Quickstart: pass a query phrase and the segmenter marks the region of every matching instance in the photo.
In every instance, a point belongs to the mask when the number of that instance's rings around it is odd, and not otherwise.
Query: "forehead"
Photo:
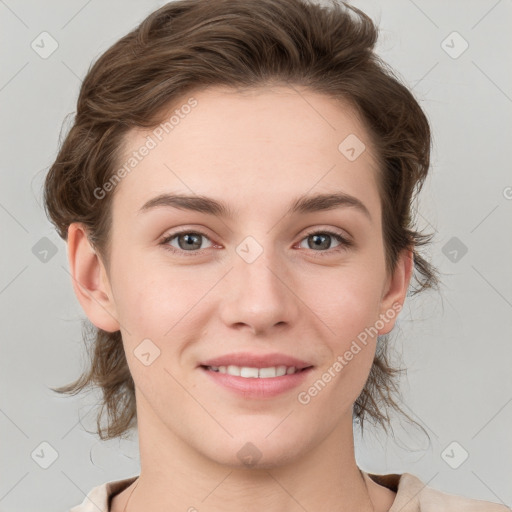
[[[348,104],[300,87],[276,86],[253,89],[238,90],[222,87],[209,88],[185,95],[163,114],[161,124],[149,130],[133,129],[125,136],[123,156],[119,165],[129,170],[116,188],[114,200],[125,209],[140,208],[148,199],[164,192],[207,195],[246,205],[264,194],[266,205],[281,201],[284,196],[301,196],[309,191],[318,193],[336,190],[375,201],[377,164],[369,137],[354,109]]]

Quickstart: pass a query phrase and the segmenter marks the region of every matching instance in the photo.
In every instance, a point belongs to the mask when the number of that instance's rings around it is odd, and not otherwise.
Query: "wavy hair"
[[[178,0],[169,3],[152,13],[135,28],[105,51],[88,71],[81,86],[74,120],[46,177],[44,188],[45,210],[61,237],[66,241],[69,224],[77,221],[86,227],[89,239],[108,268],[112,193],[99,200],[95,191],[110,179],[118,168],[125,136],[133,127],[153,128],[162,122],[163,114],[186,95],[211,86],[227,86],[239,89],[263,87],[269,85],[296,85],[349,103],[359,114],[376,150],[379,163],[378,183],[382,209],[382,226],[387,271],[393,273],[400,251],[405,248],[413,250],[415,286],[408,291],[409,296],[438,286],[438,271],[420,253],[419,249],[430,242],[433,235],[416,231],[413,219],[413,200],[421,189],[429,169],[431,137],[428,119],[410,90],[374,52],[379,31],[370,18],[360,10],[341,1],[323,5],[304,0]],[[77,380],[53,391],[75,394],[91,385],[102,390],[101,409],[97,416],[97,430],[101,439],[121,437],[136,425],[135,387],[126,360],[120,332],[106,332],[85,321],[83,335],[91,363]],[[362,426],[366,418],[386,428],[391,423],[386,408],[393,408],[410,418],[400,407],[395,399],[398,394],[397,377],[402,370],[391,366],[388,353],[388,335],[379,336],[374,361],[366,383],[353,408],[353,417]],[[101,420],[105,408],[108,416],[107,426],[102,426]]]

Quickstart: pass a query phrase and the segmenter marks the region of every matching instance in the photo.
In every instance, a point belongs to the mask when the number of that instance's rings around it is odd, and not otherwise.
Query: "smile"
[[[303,370],[299,370],[294,366],[287,367],[283,365],[263,368],[241,366],[231,365],[226,366],[207,366],[206,368],[211,371],[247,378],[273,378],[296,373]]]
[[[278,366],[261,368],[253,367],[241,367],[233,365],[221,366],[205,366],[203,365],[198,368],[216,384],[230,392],[238,395],[246,399],[269,399],[298,387],[303,384],[309,373],[313,370],[313,365],[299,370],[293,366],[289,367],[282,365]]]

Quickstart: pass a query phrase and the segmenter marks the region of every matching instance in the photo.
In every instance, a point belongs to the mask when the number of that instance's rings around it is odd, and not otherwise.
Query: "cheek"
[[[307,292],[308,302],[321,320],[330,327],[331,335],[343,343],[349,338],[357,336],[360,332],[374,323],[378,317],[381,290],[379,286],[380,277],[363,268],[359,269],[346,267],[329,273],[329,275],[319,276],[309,282],[316,282],[316,286]]]
[[[126,257],[116,265],[113,277],[117,316],[124,328],[123,336],[130,346],[136,345],[144,338],[154,339],[161,348],[167,347],[170,338],[191,328],[190,324],[195,314],[201,311],[201,301],[220,278],[211,271],[200,273],[192,267],[170,268],[164,264],[156,264],[148,260]]]
[[[367,273],[347,272],[339,272],[339,278],[322,280],[322,285],[309,299],[317,316],[329,328],[324,330],[330,354],[323,370],[326,374],[324,380],[335,384],[336,392],[340,391],[341,397],[351,396],[355,399],[363,386],[373,363],[377,338],[377,331],[375,324],[379,318],[380,288],[375,285],[378,281],[377,276]]]
[[[328,348],[324,364],[318,369],[318,373],[312,387],[306,390],[305,400],[315,401],[318,415],[322,415],[328,410],[335,418],[349,411],[363,389],[373,365],[377,338],[377,333],[372,329],[376,320],[375,311],[367,297],[370,291],[363,288],[346,288],[337,294],[333,294],[332,290],[326,290],[326,296],[332,300],[323,299],[323,311],[319,315],[324,323],[329,326],[325,334],[324,342]]]

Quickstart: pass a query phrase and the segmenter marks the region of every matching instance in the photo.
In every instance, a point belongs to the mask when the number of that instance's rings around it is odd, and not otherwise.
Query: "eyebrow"
[[[170,194],[164,193],[149,200],[141,207],[138,213],[143,213],[159,207],[168,207],[199,212],[226,218],[234,218],[236,215],[236,211],[232,209],[225,203],[205,196],[197,195]],[[367,207],[358,198],[342,192],[321,194],[313,196],[303,195],[294,200],[291,204],[285,215],[296,214],[304,214],[321,211],[331,210],[336,208],[345,207],[352,208],[362,213],[372,222],[372,217]]]

